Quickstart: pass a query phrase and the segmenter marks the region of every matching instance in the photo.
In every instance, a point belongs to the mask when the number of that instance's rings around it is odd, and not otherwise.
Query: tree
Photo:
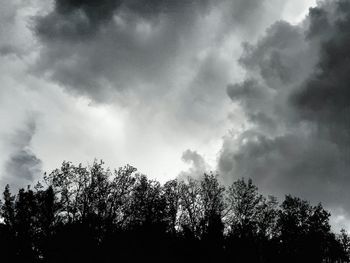
[[[340,234],[338,238],[340,244],[342,248],[343,253],[344,253],[343,257],[343,261],[349,261],[350,259],[350,238],[346,230],[345,229],[341,229]]]
[[[3,222],[0,225],[0,246],[2,249],[1,258],[5,261],[14,262],[16,258],[15,258],[17,250],[15,236],[15,224],[14,220],[15,216],[14,203],[15,197],[11,193],[9,185],[7,184],[3,193],[3,202],[1,202],[0,216]]]
[[[107,213],[106,218],[109,229],[115,224],[118,228],[122,228],[128,220],[131,215],[130,213],[131,199],[132,191],[135,185],[136,181],[134,174],[137,170],[137,169],[129,165],[127,165],[114,171],[113,178],[110,183],[109,193],[106,200],[107,206]]]
[[[251,178],[246,182],[243,178],[233,183],[231,187],[229,187],[226,197],[227,206],[227,210],[225,214],[225,220],[228,227],[230,233],[236,236],[240,237],[255,236],[258,232],[258,228],[263,209],[267,207],[264,199],[262,195],[258,193],[258,188],[253,184]]]
[[[129,224],[134,227],[141,226],[141,225],[152,226],[158,225],[159,226],[164,226],[165,220],[164,216],[165,212],[166,202],[162,193],[162,189],[160,183],[156,181],[152,180],[148,180],[146,176],[138,174],[136,177],[136,181],[133,187],[131,197],[130,195],[131,201],[128,213],[131,215],[129,219]]]
[[[200,197],[202,206],[203,214],[202,223],[201,221],[202,234],[206,239],[210,239],[213,241],[218,241],[221,237],[223,233],[224,227],[222,219],[225,206],[223,199],[223,195],[225,188],[220,185],[215,175],[211,173],[212,174],[204,174],[203,178],[200,182]]]
[[[3,200],[0,204],[0,246],[3,250],[1,259],[13,262],[74,262],[78,261],[91,262],[113,262],[117,260],[125,262],[137,262],[151,260],[155,262],[219,262],[223,261],[271,263],[276,262],[300,262],[317,263],[349,262],[350,237],[343,229],[339,235],[332,233],[329,222],[330,213],[319,204],[315,206],[304,200],[288,195],[279,207],[276,197],[261,195],[251,180],[238,179],[227,189],[219,183],[218,176],[211,173],[203,175],[200,179],[172,180],[162,185],[157,181],[148,179],[145,175],[138,174],[136,168],[128,165],[113,171],[104,167],[104,163],[95,161],[91,166],[75,165],[69,162],[65,162],[32,188],[21,189],[14,196],[7,185],[3,193]]]
[[[247,182],[243,179],[239,179],[233,183],[226,193],[226,210],[224,214],[224,218],[227,228],[228,234],[226,240],[226,245],[228,248],[228,258],[236,260],[250,262],[271,262],[271,254],[275,247],[274,240],[277,217],[277,201],[275,197],[270,196],[266,198],[259,193],[257,188],[250,178]]]
[[[202,231],[201,227],[204,216],[203,206],[201,198],[201,189],[199,183],[195,180],[189,177],[186,183],[185,181],[180,182],[179,188],[180,194],[180,211],[181,209],[179,221],[181,229],[188,237],[200,238]]]
[[[4,219],[4,223],[9,227],[13,227],[14,223],[15,212],[14,208],[14,204],[15,196],[12,196],[11,194],[9,185],[7,184],[3,193],[3,198],[4,202],[2,206],[1,207],[1,217]]]
[[[308,202],[299,198],[287,195],[281,205],[281,209],[279,213],[278,225],[279,231],[279,237],[281,245],[281,251],[285,261],[292,262],[302,261],[313,262],[321,262],[327,258],[327,244],[332,241],[331,229],[330,227],[329,220],[330,214],[319,204],[315,206],[310,205]]]
[[[177,230],[178,230],[179,224],[178,220],[180,204],[180,189],[179,184],[177,180],[172,180],[167,182],[166,182],[163,187],[163,194],[165,201],[165,215],[164,215],[166,222],[167,227],[168,227],[167,231],[172,234],[175,235]]]

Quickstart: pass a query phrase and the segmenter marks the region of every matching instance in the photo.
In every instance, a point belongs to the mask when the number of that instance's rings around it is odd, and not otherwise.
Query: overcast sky
[[[289,193],[323,204],[334,213],[333,222],[339,226],[349,227],[350,197],[350,88],[350,2],[346,0],[321,1],[291,0],[149,0],[145,1],[131,0],[0,0],[0,121],[0,186],[10,183],[16,186],[26,185],[37,179],[44,172],[59,167],[63,160],[86,164],[93,162],[94,158],[103,159],[107,165],[114,168],[128,163],[135,166],[143,173],[162,182],[179,176],[198,175],[205,171],[213,170],[219,172],[223,181],[228,184],[239,177],[251,177],[263,192],[280,196]]]

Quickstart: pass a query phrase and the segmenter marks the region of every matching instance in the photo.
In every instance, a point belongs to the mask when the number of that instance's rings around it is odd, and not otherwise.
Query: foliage
[[[330,214],[319,204],[315,206],[304,200],[287,195],[280,206],[275,197],[261,195],[251,180],[238,179],[228,189],[221,185],[216,174],[203,174],[202,179],[171,180],[162,185],[158,182],[138,173],[136,169],[129,165],[113,171],[104,168],[104,162],[95,162],[90,166],[74,165],[69,162],[64,162],[61,167],[48,174],[33,188],[20,189],[15,196],[6,185],[1,203],[0,244],[3,259],[14,262],[135,262],[151,260],[153,262],[217,262],[224,261],[247,262],[349,262],[350,239],[345,230],[338,235],[332,234],[329,222]]]

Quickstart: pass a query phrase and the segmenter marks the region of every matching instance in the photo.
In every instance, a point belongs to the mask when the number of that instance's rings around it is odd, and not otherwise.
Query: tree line
[[[321,204],[314,205],[297,197],[287,195],[280,204],[274,196],[264,197],[251,180],[239,179],[227,188],[219,183],[217,175],[210,173],[197,180],[190,178],[182,180],[175,179],[162,184],[138,173],[136,169],[129,165],[113,170],[104,168],[103,162],[95,162],[91,166],[75,165],[69,162],[64,162],[61,167],[44,176],[36,185],[19,190],[17,194],[12,194],[8,184],[5,188],[0,206],[0,257],[3,262],[257,262],[261,263],[288,262],[349,262],[350,239],[345,230],[337,234],[332,232],[329,221],[330,213],[323,208]]]

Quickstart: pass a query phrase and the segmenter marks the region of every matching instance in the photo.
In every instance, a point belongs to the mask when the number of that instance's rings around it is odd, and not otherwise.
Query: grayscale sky
[[[129,163],[150,177],[164,182],[178,176],[197,176],[205,171],[213,170],[219,173],[223,182],[227,184],[240,177],[251,177],[263,192],[281,197],[288,192],[316,203],[320,201],[333,212],[333,224],[350,229],[350,116],[350,2],[346,0],[253,0],[99,0],[0,0],[0,186],[10,183],[16,186],[26,185],[38,179],[42,173],[59,167],[63,160],[86,164],[91,163],[95,158],[104,160],[107,166],[116,167]]]

